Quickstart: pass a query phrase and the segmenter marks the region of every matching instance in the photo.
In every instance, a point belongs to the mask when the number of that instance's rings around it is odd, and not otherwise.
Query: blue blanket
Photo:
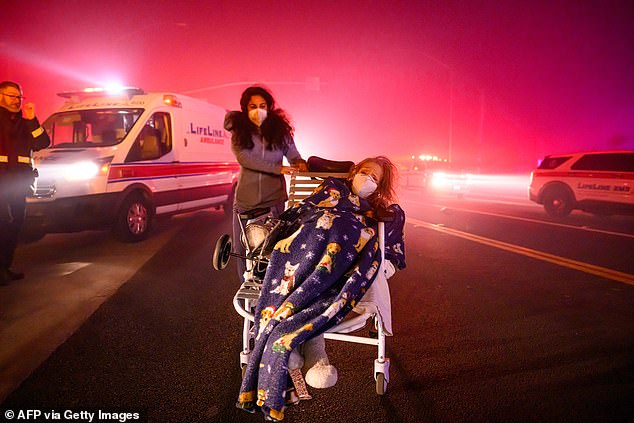
[[[258,409],[275,420],[283,420],[288,380],[288,360],[291,351],[308,339],[324,332],[340,322],[357,303],[372,283],[381,260],[377,237],[377,223],[371,216],[373,212],[368,202],[351,193],[344,181],[328,177],[313,194],[297,206],[284,212],[280,217],[290,223],[290,229],[276,245],[271,255],[262,287],[262,293],[256,308],[255,322],[257,335],[240,390],[237,406],[252,412]],[[404,267],[403,234],[404,212],[397,206],[392,206],[397,222],[393,231],[386,231],[386,253],[400,269]]]

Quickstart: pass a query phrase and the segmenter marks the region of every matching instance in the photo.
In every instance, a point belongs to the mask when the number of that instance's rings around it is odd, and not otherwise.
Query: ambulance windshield
[[[83,148],[112,146],[121,142],[142,113],[144,109],[95,109],[89,110],[68,111],[54,114],[45,121],[43,125],[51,139],[51,147],[60,148]]]

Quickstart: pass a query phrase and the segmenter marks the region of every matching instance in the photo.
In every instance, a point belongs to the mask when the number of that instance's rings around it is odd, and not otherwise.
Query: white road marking
[[[60,276],[64,276],[69,275],[91,264],[86,262],[70,262],[66,263],[62,263],[55,265],[56,270],[56,274]]]

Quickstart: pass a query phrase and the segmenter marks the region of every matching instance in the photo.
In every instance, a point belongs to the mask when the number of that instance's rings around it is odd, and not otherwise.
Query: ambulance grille
[[[38,181],[35,192],[32,196],[34,198],[49,198],[53,196],[55,194],[56,190],[55,185],[52,183],[39,183]]]

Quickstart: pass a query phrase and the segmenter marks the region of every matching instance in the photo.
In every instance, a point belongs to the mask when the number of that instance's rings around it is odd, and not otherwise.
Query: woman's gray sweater
[[[242,211],[263,207],[269,207],[284,201],[288,200],[285,177],[281,174],[283,157],[286,157],[290,164],[296,164],[302,162],[303,160],[294,143],[292,137],[288,137],[286,145],[280,149],[267,150],[262,135],[258,133],[253,133],[252,138],[254,146],[250,149],[241,149],[238,142],[236,133],[232,131],[233,125],[232,115],[239,112],[230,112],[226,115],[224,125],[225,129],[232,132],[232,150],[240,166],[240,172],[233,206]]]

